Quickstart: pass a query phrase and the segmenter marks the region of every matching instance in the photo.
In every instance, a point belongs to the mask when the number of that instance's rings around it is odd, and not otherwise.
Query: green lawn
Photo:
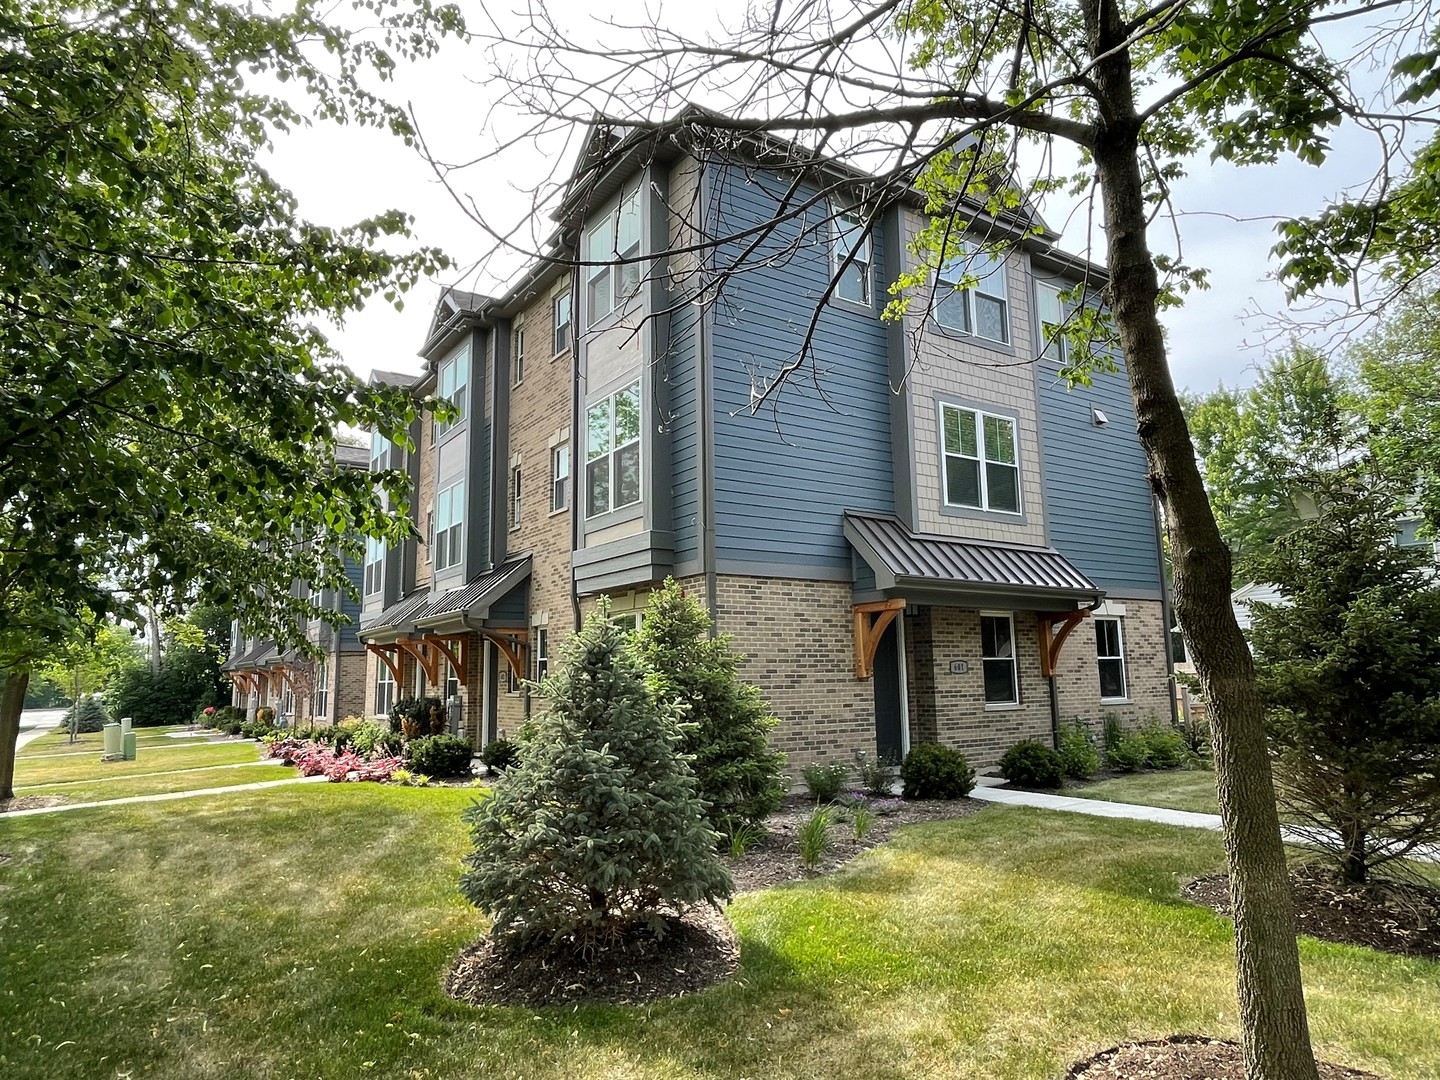
[[[79,736],[74,744],[70,744],[68,733],[62,730],[49,733],[28,743],[17,752],[20,757],[46,756],[75,753],[81,754],[92,753],[97,755],[103,753],[103,733],[86,733]],[[211,734],[202,739],[174,739],[168,737],[168,733],[185,730],[189,725],[173,725],[160,727],[134,728],[138,747],[176,747],[203,743],[211,739],[219,739],[224,737],[217,734]]]
[[[292,779],[299,775],[295,768],[282,765],[259,764],[216,768],[193,769],[178,773],[163,772],[94,780],[81,783],[43,786],[17,791],[21,795],[61,795],[70,803],[88,803],[140,795],[178,792],[243,785],[265,781]]]
[[[17,759],[15,778],[17,794],[43,794],[54,785],[148,774],[258,761],[261,751],[254,742],[243,741],[191,746],[173,750],[158,751],[138,746],[136,760],[101,763],[100,753],[60,757]]]
[[[0,821],[0,965],[7,974],[0,1002],[0,1072],[10,1080],[64,1076],[519,1078],[526,1080],[680,1080],[919,1077],[1053,1080],[1071,1060],[1119,1040],[1182,1031],[1236,1034],[1229,923],[1177,899],[1178,882],[1221,865],[1220,838],[1207,832],[1017,808],[990,808],[969,819],[911,828],[836,876],[741,897],[730,908],[742,940],[742,969],[733,982],[698,996],[636,1009],[597,1007],[551,1011],[463,1006],[444,997],[438,978],[455,951],[484,928],[454,890],[467,835],[457,816],[472,794],[464,790],[388,788],[368,784],[299,786],[185,802]],[[1315,1037],[1325,1056],[1404,1080],[1440,1075],[1440,965],[1306,940],[1302,944]]]
[[[1134,804],[1149,805],[1210,814],[1218,814],[1213,771],[1180,769],[1131,774],[1065,790],[1063,795]]]

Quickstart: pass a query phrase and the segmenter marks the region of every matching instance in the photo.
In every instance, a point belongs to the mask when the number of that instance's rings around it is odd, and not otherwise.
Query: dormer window
[[[455,407],[457,414],[449,423],[437,424],[436,433],[437,439],[464,421],[466,415],[469,349],[467,344],[440,365],[437,383],[438,396],[446,400]]]
[[[585,248],[588,318],[589,326],[604,318],[638,290],[641,274],[641,265],[637,260],[640,253],[641,229],[639,187],[623,195],[614,209],[587,232]]]
[[[834,295],[842,299],[866,305],[871,303],[870,281],[872,257],[870,236],[858,209],[836,209],[831,220],[831,275],[836,281]]]

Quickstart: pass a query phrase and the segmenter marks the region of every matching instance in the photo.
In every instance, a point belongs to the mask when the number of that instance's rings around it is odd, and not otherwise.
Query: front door
[[[902,723],[900,663],[898,644],[898,618],[885,632],[878,644],[873,666],[873,685],[875,700],[876,732],[876,749],[878,760],[899,763],[902,757]]]

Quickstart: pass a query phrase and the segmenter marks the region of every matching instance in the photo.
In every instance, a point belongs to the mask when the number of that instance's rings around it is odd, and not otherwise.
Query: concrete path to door
[[[1217,831],[1222,828],[1220,816],[1152,806],[1051,795],[1037,792],[1013,790],[1002,786],[1005,782],[1001,777],[979,776],[970,797],[982,801],[1006,805],[1017,805],[1110,818],[1120,818]],[[1282,826],[1282,836],[1287,843],[1311,846],[1317,839],[1315,831],[1293,826]],[[1440,863],[1440,850],[1432,847],[1412,853],[1409,857],[1421,862]]]

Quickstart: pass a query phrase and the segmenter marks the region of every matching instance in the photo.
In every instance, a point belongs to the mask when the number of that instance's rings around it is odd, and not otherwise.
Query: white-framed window
[[[525,332],[524,328],[515,329],[514,336],[512,367],[512,386],[518,386],[523,383],[524,376],[525,354]]]
[[[623,195],[614,209],[586,233],[585,249],[587,300],[587,321],[590,326],[604,318],[638,290],[641,273],[640,263],[633,260],[639,257],[641,237],[640,190],[636,188]]]
[[[371,431],[371,442],[370,453],[371,471],[378,471],[383,467],[381,462],[391,447],[390,441],[376,429]]]
[[[946,505],[997,512],[1017,514],[1021,511],[1016,420],[1001,416],[966,407],[941,403],[944,495]]]
[[[858,209],[844,209],[836,208],[832,210],[830,253],[830,266],[832,277],[838,277],[834,293],[839,298],[866,305],[871,303],[870,281],[871,277],[872,249],[870,236],[864,225],[861,213]],[[853,253],[853,257],[847,265],[845,261]]]
[[[436,571],[444,570],[459,564],[461,560],[464,525],[464,494],[465,484],[462,479],[437,494],[436,503],[433,566]]]
[[[973,249],[946,262],[938,272],[937,294],[933,317],[940,327],[1002,343],[1010,342],[1008,295],[1004,262],[983,250]],[[955,288],[961,281],[972,275],[977,279],[976,285],[967,289]]]
[[[1066,315],[1065,306],[1061,299],[1062,288],[1052,283],[1036,281],[1037,313],[1044,345],[1042,355],[1063,364],[1069,359],[1069,348],[1064,331]]]
[[[437,382],[437,395],[449,402],[458,410],[455,419],[448,423],[436,425],[436,438],[440,437],[461,423],[466,417],[469,356],[469,348],[467,344],[441,364]]]
[[[551,454],[552,512],[563,510],[569,506],[569,498],[571,467],[570,446],[566,443],[552,448]]]
[[[643,613],[636,611],[630,612],[611,613],[610,621],[627,634],[633,634],[639,629],[643,619]]]
[[[984,697],[987,705],[1019,704],[1018,672],[1016,662],[1013,617],[1008,613],[982,613],[980,619]]]
[[[587,492],[586,517],[593,517],[640,501],[640,385],[638,381],[587,408],[586,478]]]
[[[383,584],[383,565],[386,554],[387,546],[384,541],[367,536],[365,561],[363,571],[363,586],[365,595],[369,596],[380,592]]]
[[[377,658],[377,670],[375,686],[375,714],[379,716],[385,716],[389,714],[394,705],[395,697],[395,680],[387,664]]]
[[[522,494],[522,472],[520,464],[511,468],[510,483],[510,528],[518,528],[521,522]]]
[[[312,715],[318,719],[328,719],[328,661],[320,661],[315,668],[312,704]]]
[[[453,698],[458,697],[460,692],[460,678],[453,665],[446,662],[446,676],[444,682],[444,697],[447,702]]]
[[[1095,625],[1099,681],[1102,702],[1124,700],[1128,697],[1123,644],[1123,631],[1121,621],[1118,617],[1095,617]]]
[[[534,678],[537,683],[548,676],[548,632],[546,628],[536,628],[534,635]]]
[[[556,298],[553,303],[552,322],[553,327],[552,348],[552,356],[557,356],[569,350],[571,343],[572,323],[571,304],[571,293],[567,291]]]
[[[294,717],[294,694],[293,689],[287,686],[282,695],[281,708],[281,715],[288,717]]]

